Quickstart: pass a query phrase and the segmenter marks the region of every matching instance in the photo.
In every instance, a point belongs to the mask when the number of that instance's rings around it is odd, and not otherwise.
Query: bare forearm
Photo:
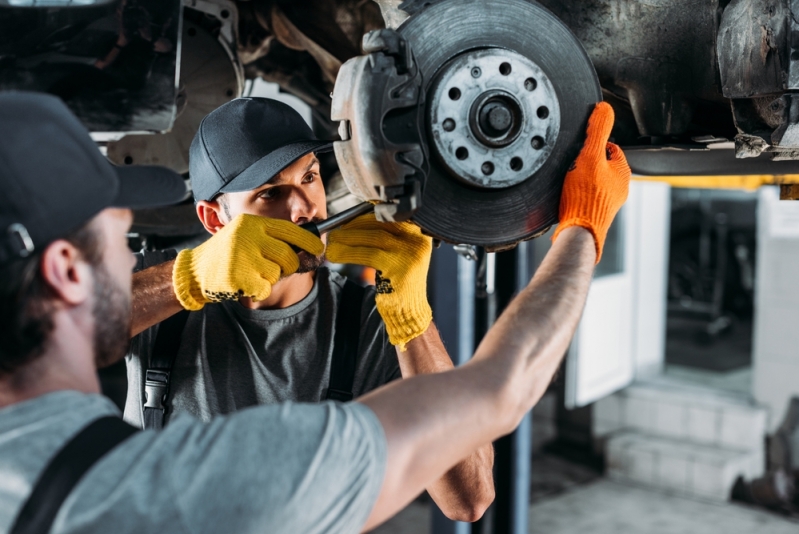
[[[596,256],[594,241],[590,233],[581,227],[571,227],[562,233],[528,285],[510,305],[480,344],[471,363],[476,364],[491,360],[493,369],[507,369],[512,380],[507,390],[513,395],[507,399],[518,404],[510,407],[520,419],[544,394],[560,364],[572,339],[582,313],[593,273]]]
[[[132,311],[131,338],[150,327],[163,321],[181,310],[182,308],[174,293],[172,281],[172,271],[174,260],[134,273],[132,283]]]
[[[475,451],[448,471],[426,489],[443,513],[451,519],[470,522],[479,519],[494,499],[493,468],[494,451],[492,444],[487,444]],[[426,332],[408,343],[406,351],[397,351],[403,378],[424,374],[443,372],[453,369],[453,363],[445,348],[435,325],[431,323]]]
[[[391,384],[358,400],[373,410],[381,421],[388,443],[388,462],[381,493],[367,523],[367,528],[377,525],[401,509],[424,488],[430,486],[453,466],[474,451],[513,430],[520,419],[542,395],[559,364],[577,325],[589,286],[595,258],[595,246],[592,236],[580,227],[563,231],[530,284],[502,315],[479,348],[473,360],[454,371],[416,377]]]

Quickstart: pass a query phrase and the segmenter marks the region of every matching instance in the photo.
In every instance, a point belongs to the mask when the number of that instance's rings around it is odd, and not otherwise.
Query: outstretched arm
[[[620,149],[607,142],[613,123],[613,112],[609,105],[600,102],[590,118],[585,146],[565,178],[560,208],[560,223],[552,248],[530,283],[509,306],[486,336],[470,362],[453,371],[419,376],[390,384],[358,400],[373,410],[382,423],[387,440],[388,456],[383,486],[365,528],[371,528],[397,512],[424,488],[429,486],[470,453],[513,430],[524,415],[542,396],[561,361],[575,330],[585,302],[595,263],[599,260],[608,228],[627,196],[631,171]]]
[[[374,411],[382,423],[388,444],[387,468],[380,494],[365,527],[370,529],[397,513],[425,488],[430,487],[460,460],[513,430],[546,390],[565,353],[577,325],[588,290],[596,257],[594,241],[590,233],[581,228],[572,228],[562,233],[528,287],[515,299],[486,336],[471,361],[457,369],[446,373],[423,375],[393,383],[358,399]]]
[[[429,494],[447,517],[453,520],[471,522],[480,518],[494,499],[493,465],[494,453],[492,444],[487,444],[475,451],[452,468],[442,477],[426,488]],[[437,373],[454,369],[452,361],[445,348],[435,324],[431,323],[424,333],[408,342],[406,351],[397,350],[398,357],[403,378],[424,374]]]

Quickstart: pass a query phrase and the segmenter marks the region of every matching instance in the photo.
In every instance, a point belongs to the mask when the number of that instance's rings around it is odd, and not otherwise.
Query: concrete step
[[[749,480],[759,476],[764,472],[763,450],[738,450],[714,446],[703,445],[630,431],[623,431],[609,437],[606,444],[607,474],[612,478],[636,483],[694,497],[700,497],[717,501],[727,501],[735,480],[740,474]]]
[[[595,403],[593,411],[593,435],[600,439],[610,434],[626,429],[646,434],[736,450],[763,450],[768,415],[766,409],[738,396],[696,387],[679,385],[663,381],[633,385]]]

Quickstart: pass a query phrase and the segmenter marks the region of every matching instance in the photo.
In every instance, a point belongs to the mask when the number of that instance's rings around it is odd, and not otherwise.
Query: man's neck
[[[250,309],[258,309],[262,310],[271,309],[283,309],[298,303],[302,300],[310,293],[313,288],[315,277],[315,272],[306,272],[308,273],[294,274],[289,276],[281,280],[274,284],[270,295],[266,300],[255,302],[248,298],[242,298],[239,302],[244,306]]]
[[[76,325],[61,317],[54,317],[54,328],[50,335],[44,352],[34,360],[12,374],[0,377],[0,408],[4,407],[57,391],[72,390],[87,393],[101,393],[94,360],[94,349],[92,339],[80,333]]]

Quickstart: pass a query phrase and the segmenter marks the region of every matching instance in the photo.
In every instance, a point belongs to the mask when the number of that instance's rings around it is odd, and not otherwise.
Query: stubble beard
[[[94,341],[95,361],[98,368],[104,367],[118,361],[124,357],[127,352],[130,342],[131,310],[131,300],[130,295],[117,285],[103,265],[98,265],[95,270],[94,296],[95,300],[92,312],[94,320]]]
[[[303,251],[298,254],[299,262],[299,267],[296,273],[301,274],[315,271],[321,267],[325,263],[326,259],[325,255],[315,256]]]
[[[318,256],[314,256],[305,251],[298,252],[299,264],[299,269],[295,272],[299,274],[313,272],[320,268],[327,261],[324,253]],[[311,222],[318,223],[323,222],[325,219],[316,216]]]

